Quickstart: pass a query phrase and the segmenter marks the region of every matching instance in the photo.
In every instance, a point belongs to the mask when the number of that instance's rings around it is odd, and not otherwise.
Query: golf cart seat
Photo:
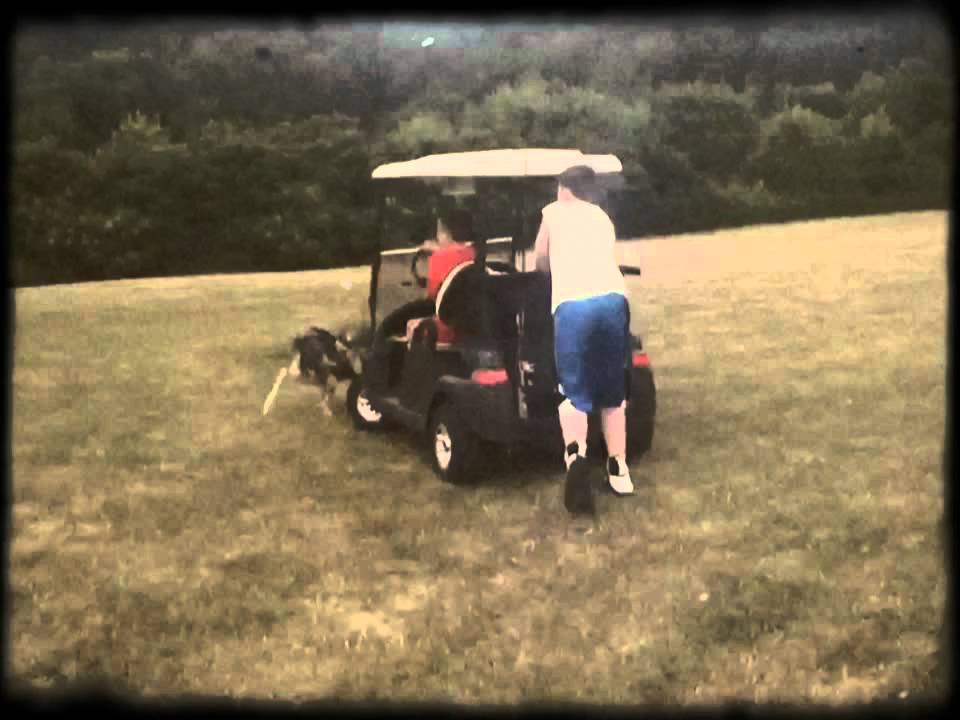
[[[402,333],[395,333],[388,338],[391,342],[410,344],[416,340],[415,329],[422,326],[423,321],[439,318],[443,323],[456,329],[458,336],[479,333],[479,315],[476,308],[482,301],[475,272],[470,272],[475,262],[471,260],[456,265],[447,275],[441,284],[434,302],[434,312],[429,314],[420,313],[408,319]],[[433,345],[438,350],[448,350],[455,349],[459,342],[455,339],[449,342],[436,341]],[[487,273],[491,275],[503,274],[487,267]]]
[[[497,298],[495,293],[491,294],[489,286],[484,282],[478,266],[471,261],[459,265],[452,269],[442,283],[437,295],[436,304],[436,316],[447,325],[456,328],[459,337],[468,336],[487,335],[492,329],[488,323],[505,308],[501,298]],[[509,274],[487,266],[484,270],[487,277],[507,277]]]

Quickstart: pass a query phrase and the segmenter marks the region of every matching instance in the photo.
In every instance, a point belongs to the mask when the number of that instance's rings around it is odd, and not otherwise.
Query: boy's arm
[[[535,247],[535,269],[538,271],[548,273],[550,272],[549,252],[549,233],[547,227],[546,222],[542,221],[536,240]]]

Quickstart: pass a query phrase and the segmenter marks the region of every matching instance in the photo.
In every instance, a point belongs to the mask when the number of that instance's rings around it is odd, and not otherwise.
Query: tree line
[[[310,269],[365,263],[376,244],[378,215],[369,177],[373,166],[426,153],[507,147],[576,147],[586,152],[615,152],[624,163],[627,185],[612,205],[620,236],[659,235],[807,218],[948,207],[952,150],[951,60],[946,35],[930,17],[900,16],[870,22],[785,20],[722,25],[561,26],[372,24],[260,29],[170,23],[150,26],[36,26],[20,28],[15,38],[13,73],[12,283],[19,286],[128,277]]]

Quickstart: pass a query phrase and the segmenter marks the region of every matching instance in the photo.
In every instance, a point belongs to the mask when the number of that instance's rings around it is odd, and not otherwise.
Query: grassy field
[[[601,496],[596,522],[570,521],[562,508],[559,467],[503,463],[488,482],[473,488],[446,487],[432,475],[419,445],[401,435],[363,435],[351,430],[341,399],[332,418],[321,415],[316,389],[289,382],[266,419],[259,411],[276,373],[290,359],[289,341],[308,321],[331,327],[364,317],[366,270],[118,282],[17,291],[13,389],[10,674],[17,687],[46,688],[93,680],[147,696],[187,693],[293,699],[339,698],[508,703],[545,700],[602,703],[713,704],[730,700],[838,703],[896,697],[941,696],[948,684],[941,628],[945,606],[942,457],[945,425],[947,215],[934,212],[767,227],[622,244],[623,257],[644,267],[644,277],[630,281],[635,331],[641,332],[658,374],[659,416],[653,451],[631,467],[639,493],[629,500]]]

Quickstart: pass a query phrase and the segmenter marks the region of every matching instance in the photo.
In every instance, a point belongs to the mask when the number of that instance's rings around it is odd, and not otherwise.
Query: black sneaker
[[[569,513],[591,515],[595,513],[595,504],[591,486],[590,471],[590,464],[584,457],[578,457],[571,465],[567,472],[564,494],[564,504]]]

